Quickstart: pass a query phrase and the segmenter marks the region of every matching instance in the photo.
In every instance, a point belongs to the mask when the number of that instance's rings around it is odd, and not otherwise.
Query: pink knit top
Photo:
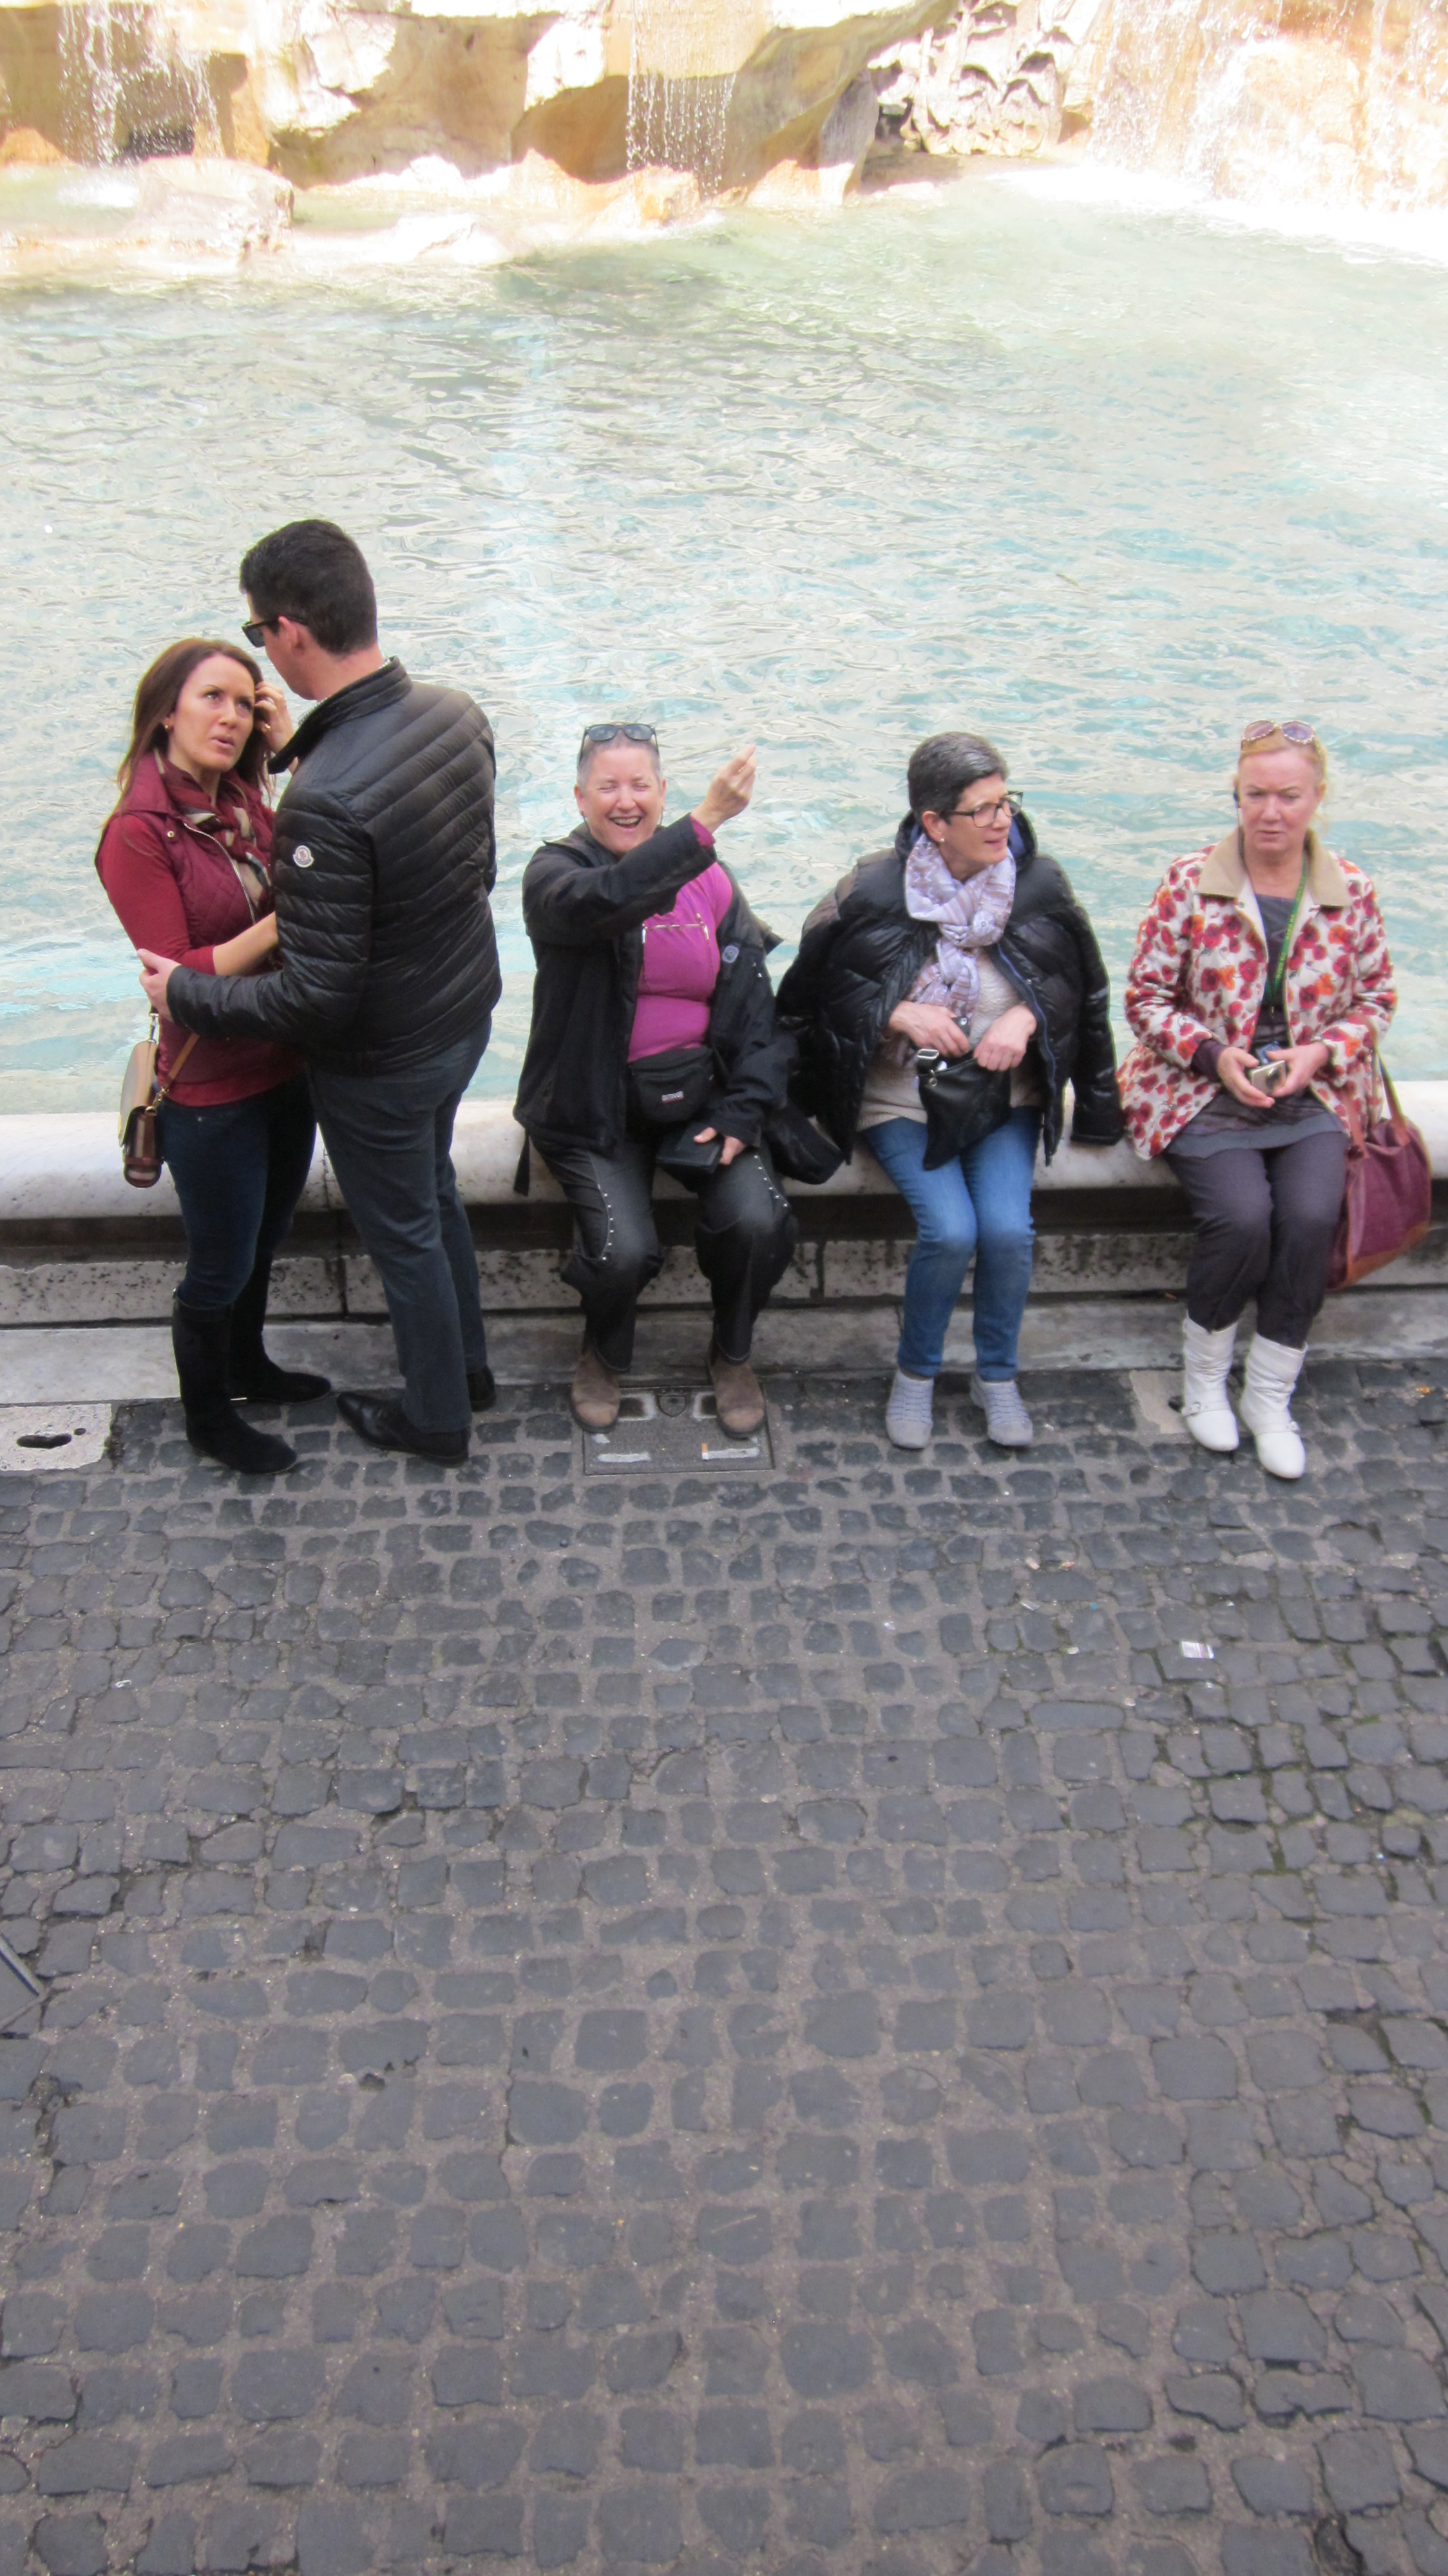
[[[723,867],[715,862],[684,886],[670,910],[651,917],[644,924],[644,955],[628,1058],[630,1062],[674,1048],[702,1044],[707,1035],[711,1003],[719,972],[718,930],[733,899],[733,887]]]

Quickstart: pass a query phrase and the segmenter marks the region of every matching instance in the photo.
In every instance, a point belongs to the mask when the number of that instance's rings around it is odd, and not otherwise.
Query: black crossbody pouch
[[[672,1130],[702,1117],[715,1086],[715,1063],[712,1049],[704,1045],[665,1050],[638,1060],[628,1067],[629,1099],[632,1115],[646,1130]]]

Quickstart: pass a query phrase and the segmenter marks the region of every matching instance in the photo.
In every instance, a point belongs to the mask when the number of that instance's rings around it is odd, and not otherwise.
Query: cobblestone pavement
[[[303,2576],[479,2565],[898,2576],[1443,2576],[1447,2570],[1448,1952],[1441,1899],[1448,1856],[1448,1406],[1400,1367],[1322,1363],[1306,1380],[1312,1476],[1296,1489],[1147,1432],[1122,1377],[1034,1380],[1038,1445],[1026,1460],[988,1452],[958,1391],[925,1462],[885,1449],[876,1386],[778,1388],[789,1463],[776,1471],[584,1480],[560,1397],[509,1396],[458,1476],[366,1456],[317,1409],[295,1419],[305,1465],[283,1488],[242,1489],[190,1460],[172,1407],[123,1415],[119,1465],[0,1487],[10,1626],[0,1699],[7,1936],[49,1979],[42,2029],[0,2041],[0,2216],[7,2233],[0,2375],[0,2576],[298,2568]]]

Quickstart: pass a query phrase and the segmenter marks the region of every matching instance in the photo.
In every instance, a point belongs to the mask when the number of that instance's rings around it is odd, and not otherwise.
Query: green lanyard
[[[1302,872],[1283,935],[1275,970],[1264,992],[1261,1009],[1277,1010],[1280,1006],[1289,954],[1308,882],[1309,862],[1304,856]]]

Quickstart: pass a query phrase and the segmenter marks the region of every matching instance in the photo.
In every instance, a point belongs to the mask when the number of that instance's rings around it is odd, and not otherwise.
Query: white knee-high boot
[[[1238,1427],[1226,1394],[1226,1382],[1232,1359],[1237,1329],[1235,1323],[1215,1332],[1199,1326],[1189,1316],[1184,1319],[1182,1419],[1194,1440],[1210,1451],[1227,1454],[1239,1446]]]
[[[1303,1475],[1306,1463],[1304,1446],[1290,1411],[1290,1402],[1305,1355],[1304,1351],[1273,1343],[1257,1333],[1248,1351],[1241,1402],[1241,1418],[1253,1435],[1258,1459],[1265,1471],[1279,1478],[1293,1481]]]

